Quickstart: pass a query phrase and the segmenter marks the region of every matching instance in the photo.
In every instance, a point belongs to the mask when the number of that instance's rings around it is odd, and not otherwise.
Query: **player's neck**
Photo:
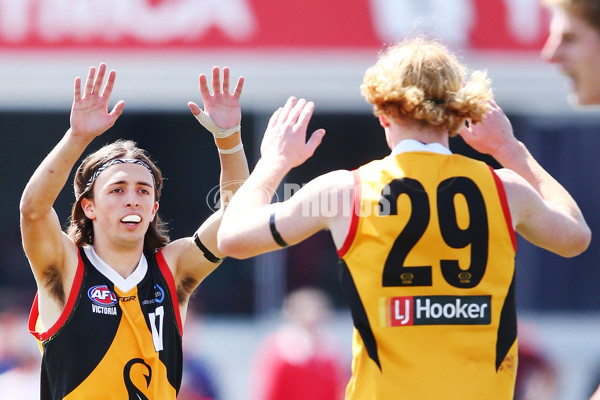
[[[442,145],[447,148],[449,148],[449,142],[448,135],[444,133],[442,134],[437,131],[399,131],[394,133],[390,133],[389,137],[390,141],[390,146],[392,149],[399,143],[404,140],[408,139],[412,139],[426,144],[437,143]]]
[[[416,140],[426,144],[437,143],[449,148],[449,137],[446,131],[438,127],[427,125],[422,125],[421,122],[406,118],[404,119],[396,119],[385,128],[388,143],[392,149],[403,140],[410,139]]]
[[[130,247],[121,246],[117,246],[101,240],[95,240],[94,246],[94,250],[100,259],[101,259],[125,279],[134,272],[142,256],[143,250],[143,244]]]

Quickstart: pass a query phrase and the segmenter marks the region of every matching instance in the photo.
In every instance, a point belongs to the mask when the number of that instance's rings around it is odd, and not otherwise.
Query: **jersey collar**
[[[117,287],[123,292],[127,292],[138,284],[144,277],[148,269],[148,264],[146,258],[143,254],[136,268],[131,275],[126,278],[124,278],[120,275],[109,265],[100,258],[94,250],[93,246],[85,246],[84,249],[86,255],[94,267],[103,275],[107,278]]]
[[[391,155],[397,155],[406,152],[424,151],[429,152],[437,153],[447,155],[451,155],[452,153],[448,148],[439,143],[434,143],[426,144],[422,142],[412,139],[405,139],[396,145],[392,151]]]

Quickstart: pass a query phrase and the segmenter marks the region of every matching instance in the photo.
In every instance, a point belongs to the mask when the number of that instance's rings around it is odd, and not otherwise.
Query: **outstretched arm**
[[[325,131],[321,129],[314,132],[306,142],[307,127],[314,109],[313,103],[300,99],[290,98],[283,108],[278,109],[271,118],[261,145],[261,157],[251,175],[231,201],[226,211],[218,233],[219,249],[226,254],[239,258],[245,258],[269,251],[275,250],[286,244],[294,244],[322,229],[329,227],[330,220],[320,211],[324,209],[321,202],[331,200],[343,204],[344,199],[337,197],[345,193],[352,194],[351,190],[339,190],[339,185],[343,183],[352,185],[352,178],[348,171],[339,171],[322,176],[310,182],[301,189],[290,199],[280,203],[270,204],[272,196],[286,174],[293,168],[303,163],[310,157],[321,142]],[[277,233],[273,235],[270,226],[274,228]]]
[[[22,195],[20,206],[22,239],[24,248],[39,286],[45,280],[44,274],[49,267],[57,268],[59,273],[67,261],[66,248],[75,250],[74,245],[62,231],[60,222],[53,208],[53,204],[66,182],[73,166],[91,141],[111,127],[122,112],[125,103],[121,100],[115,105],[112,111],[108,112],[108,105],[115,81],[116,74],[115,70],[110,70],[104,89],[103,85],[106,73],[106,65],[101,63],[98,69],[91,67],[82,93],[81,78],[76,77],[74,87],[74,98],[70,118],[71,126],[61,140],[41,163],[30,179]]]
[[[221,90],[220,72],[218,67],[213,67],[212,74],[212,95],[209,89],[206,75],[201,74],[199,78],[199,85],[205,109],[201,110],[197,104],[191,102],[187,103],[193,114],[213,135],[218,150],[221,167],[220,183],[222,208],[226,207],[229,200],[249,175],[249,171],[246,156],[243,150],[241,135],[241,116],[240,99],[244,81],[244,77],[239,77],[234,92],[230,95],[230,80],[228,67],[223,67],[223,82]],[[216,236],[211,234],[212,246],[216,251]]]
[[[587,248],[591,239],[591,233],[577,204],[567,190],[546,171],[541,166],[530,153],[524,144],[515,138],[510,122],[498,105],[492,101],[490,110],[480,123],[463,128],[460,133],[466,143],[478,151],[493,156],[502,166],[512,171],[498,170],[498,174],[505,185],[513,219],[517,229],[526,239],[551,251],[567,256],[577,255]],[[511,171],[519,175],[514,176]],[[527,193],[533,191],[538,193]],[[538,196],[542,198],[537,201]]]
[[[227,201],[245,180],[249,175],[247,160],[242,146],[240,125],[241,121],[240,99],[244,78],[240,77],[232,93],[230,93],[230,84],[229,69],[224,66],[222,82],[219,67],[214,67],[212,71],[212,94],[210,90],[206,75],[201,74],[199,78],[199,85],[204,105],[204,111],[194,102],[188,102],[189,108],[202,125],[212,133],[218,150],[221,167],[220,184],[222,209],[209,217],[196,232],[197,239],[209,252],[208,258],[201,251],[193,238],[185,238],[175,241],[167,246],[164,251],[165,257],[174,270],[177,282],[192,282],[184,291],[189,292],[220,264],[215,260],[225,256],[218,251],[216,237],[223,212],[223,208],[227,206]],[[210,253],[215,257],[211,262]]]

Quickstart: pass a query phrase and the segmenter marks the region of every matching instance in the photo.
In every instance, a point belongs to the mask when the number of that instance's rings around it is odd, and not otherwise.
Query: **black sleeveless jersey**
[[[29,329],[39,342],[42,352],[41,399],[157,399],[175,399],[180,386],[182,373],[182,328],[173,276],[161,252],[146,255],[148,269],[137,285],[124,292],[94,266],[86,255],[84,250],[80,249],[77,271],[67,303],[58,321],[49,330],[38,332],[38,300],[36,295],[29,319]]]

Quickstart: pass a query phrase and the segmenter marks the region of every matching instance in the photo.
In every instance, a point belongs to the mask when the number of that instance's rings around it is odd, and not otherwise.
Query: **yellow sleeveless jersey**
[[[173,277],[160,251],[155,254],[147,254],[147,270],[137,285],[123,292],[93,266],[84,251],[80,249],[79,263],[72,289],[63,312],[58,321],[48,331],[38,331],[38,315],[37,295],[29,318],[29,329],[39,342],[42,350],[41,389],[41,400],[112,399],[166,400],[175,398],[181,382],[182,370],[182,349],[181,322]]]
[[[471,400],[512,399],[517,365],[516,311],[514,299],[514,262],[516,241],[502,184],[491,168],[484,163],[458,155],[447,155],[423,151],[410,151],[369,163],[355,171],[354,214],[349,234],[338,253],[342,260],[342,284],[350,304],[354,324],[352,376],[347,388],[346,400],[452,399]]]

